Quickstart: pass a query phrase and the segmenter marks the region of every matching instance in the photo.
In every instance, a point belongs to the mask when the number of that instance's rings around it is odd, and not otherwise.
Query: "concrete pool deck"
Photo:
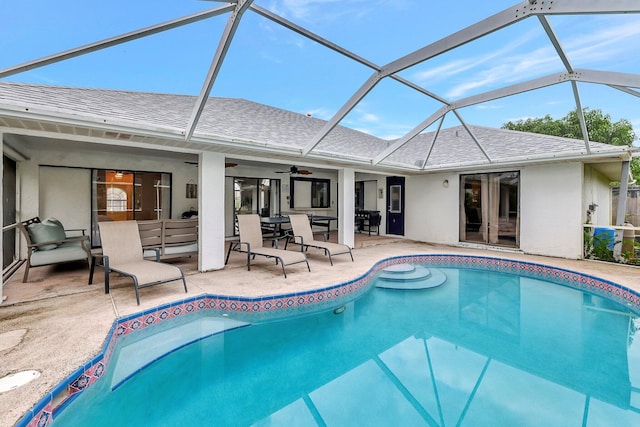
[[[251,271],[246,271],[244,255],[232,253],[229,264],[222,270],[198,273],[195,260],[182,260],[175,262],[186,271],[189,293],[185,294],[179,281],[141,290],[141,305],[137,307],[133,287],[129,279],[112,276],[110,295],[104,295],[102,270],[98,269],[92,286],[87,286],[88,268],[84,265],[70,266],[63,269],[44,267],[33,269],[28,283],[21,283],[21,270],[4,284],[4,294],[6,298],[0,308],[0,378],[18,371],[33,370],[41,371],[41,376],[19,388],[0,394],[0,426],[12,426],[48,392],[79,367],[100,352],[108,331],[117,318],[185,298],[206,294],[257,297],[323,288],[355,278],[363,274],[377,261],[391,256],[415,254],[456,254],[494,257],[537,263],[576,271],[612,281],[640,292],[640,268],[601,262],[562,259],[528,255],[506,251],[435,245],[400,239],[357,235],[353,263],[348,256],[335,256],[333,268],[319,251],[309,252],[310,274],[303,263],[288,268],[286,280],[274,262],[256,258]]]

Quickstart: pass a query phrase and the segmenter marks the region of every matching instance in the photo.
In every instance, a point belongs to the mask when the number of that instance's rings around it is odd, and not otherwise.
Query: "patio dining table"
[[[263,226],[273,229],[273,236],[281,236],[283,232],[282,229],[282,224],[289,224],[290,222],[288,215],[278,215],[280,216],[261,217],[260,221]],[[311,225],[326,227],[328,233],[330,231],[331,221],[337,221],[339,217],[331,216],[308,214]]]
[[[260,220],[262,226],[266,228],[272,229],[274,237],[281,236],[282,234],[282,225],[290,222],[288,216],[272,216],[268,217],[261,217]]]

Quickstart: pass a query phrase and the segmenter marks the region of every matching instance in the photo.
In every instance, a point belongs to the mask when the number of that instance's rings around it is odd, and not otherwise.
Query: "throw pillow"
[[[31,224],[28,228],[29,235],[33,243],[41,243],[51,241],[62,240],[66,238],[63,226],[58,220],[52,219],[48,219],[40,223]],[[46,245],[40,246],[39,245],[38,250],[51,250],[56,248],[59,245],[54,243]]]

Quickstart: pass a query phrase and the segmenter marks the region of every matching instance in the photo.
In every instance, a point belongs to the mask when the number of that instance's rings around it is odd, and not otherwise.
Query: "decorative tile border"
[[[55,415],[69,404],[72,400],[98,380],[105,372],[119,338],[153,325],[201,310],[212,310],[221,314],[229,314],[241,320],[252,321],[288,317],[315,312],[340,306],[358,297],[368,290],[372,277],[381,270],[390,266],[409,262],[444,268],[468,268],[512,273],[527,277],[536,278],[602,296],[627,306],[640,313],[640,293],[613,282],[570,270],[527,262],[496,258],[460,255],[434,254],[428,255],[412,255],[391,257],[378,262],[359,278],[322,289],[288,294],[254,298],[247,298],[230,296],[206,295],[186,299],[121,318],[115,322],[107,336],[101,353],[65,379],[30,410],[15,426],[32,426],[45,427],[51,423]]]

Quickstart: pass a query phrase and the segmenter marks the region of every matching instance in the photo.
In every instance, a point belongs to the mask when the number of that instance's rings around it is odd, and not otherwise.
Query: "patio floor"
[[[130,279],[111,276],[111,294],[104,295],[102,270],[97,268],[93,286],[87,286],[88,266],[81,264],[58,267],[42,267],[32,269],[28,283],[22,283],[22,268],[3,287],[5,300],[0,306],[0,377],[24,370],[38,370],[43,374],[25,386],[0,394],[0,427],[13,425],[49,391],[80,366],[99,353],[108,331],[117,318],[186,297],[180,282],[140,290],[141,305],[137,306]],[[360,276],[379,260],[393,255],[446,253],[497,257],[538,263],[582,272],[618,283],[640,291],[640,268],[593,261],[571,260],[528,255],[515,252],[478,248],[435,245],[397,238],[356,234],[353,263],[348,256],[336,256],[332,268],[321,252],[309,250],[310,274],[303,263],[287,267],[287,279],[272,261],[256,259],[251,271],[246,271],[244,255],[232,252],[229,264],[222,270],[198,273],[196,259],[175,260],[187,273],[188,297],[204,294],[229,295],[255,297],[322,288]]]

